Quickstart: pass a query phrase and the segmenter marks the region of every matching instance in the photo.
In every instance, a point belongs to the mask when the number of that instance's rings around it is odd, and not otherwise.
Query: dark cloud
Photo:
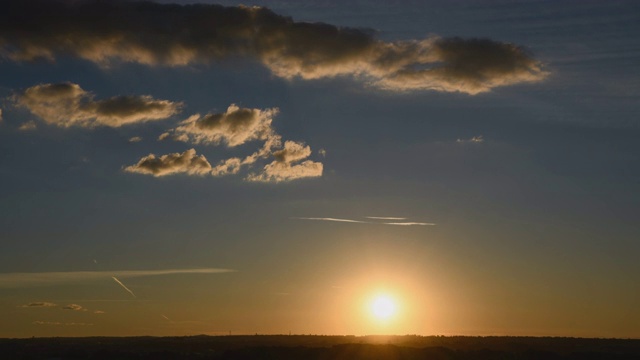
[[[25,108],[49,124],[64,127],[78,126],[89,128],[99,126],[119,127],[125,125],[156,120],[165,119],[179,112],[182,103],[173,102],[166,100],[157,100],[149,96],[118,96],[102,100],[94,100],[92,94],[82,89],[78,84],[68,83],[60,83],[56,84],[39,84],[16,94],[13,98],[19,107]]]
[[[173,153],[156,157],[154,153],[142,158],[137,164],[126,167],[123,171],[134,173],[146,174],[158,177],[175,174],[202,175],[209,173],[212,169],[206,158],[202,155],[197,155],[195,149],[190,149],[182,153]]]
[[[208,63],[235,57],[248,57],[260,62],[279,77],[311,79],[339,76],[355,76],[376,87],[394,91],[421,90],[456,91],[472,94],[488,91],[497,86],[541,80],[548,74],[541,69],[541,64],[520,47],[487,39],[432,38],[391,42],[380,41],[369,31],[326,24],[297,22],[261,7],[228,7],[200,4],[189,5],[159,4],[150,2],[9,0],[0,4],[0,51],[2,56],[17,61],[27,61],[41,58],[53,60],[61,56],[76,56],[107,67],[115,62],[135,62],[150,65],[180,66],[195,63]]]

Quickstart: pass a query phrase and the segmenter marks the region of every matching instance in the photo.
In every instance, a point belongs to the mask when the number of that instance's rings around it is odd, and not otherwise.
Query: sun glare
[[[372,301],[370,305],[370,309],[372,314],[376,319],[381,320],[386,320],[392,318],[395,314],[397,309],[395,301],[390,297],[386,295],[377,295]]]

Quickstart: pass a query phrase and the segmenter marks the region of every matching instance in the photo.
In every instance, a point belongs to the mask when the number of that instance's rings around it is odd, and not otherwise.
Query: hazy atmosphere
[[[324,334],[513,335],[640,338],[640,35],[640,1],[385,1],[381,0],[167,1],[160,2],[7,0],[0,5],[0,337],[270,334]]]

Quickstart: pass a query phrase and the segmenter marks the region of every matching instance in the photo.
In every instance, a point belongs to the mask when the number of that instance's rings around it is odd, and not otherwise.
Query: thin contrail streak
[[[368,222],[356,220],[346,219],[337,218],[323,217],[322,218],[318,217],[294,217],[293,219],[307,220],[326,221],[340,222],[355,223],[368,223]]]
[[[391,222],[389,223],[382,223],[385,225],[407,226],[434,226],[437,224],[433,223],[429,223],[413,222]]]
[[[160,314],[161,316],[162,317],[167,320],[170,321],[171,321],[168,317],[162,314]]]
[[[128,288],[119,280],[114,276],[112,276],[112,279],[115,281],[123,288],[128,292],[135,298],[137,298],[135,294]]]

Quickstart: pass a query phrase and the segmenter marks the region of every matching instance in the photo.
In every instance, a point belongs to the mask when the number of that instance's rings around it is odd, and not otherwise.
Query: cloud
[[[29,131],[36,130],[37,128],[35,121],[31,120],[32,121],[28,121],[20,125],[18,128],[19,131]]]
[[[295,217],[291,219],[322,221],[353,223],[367,224],[380,225],[403,226],[435,226],[435,223],[413,222],[378,222],[364,221],[348,219],[339,218],[323,217]],[[367,217],[365,218],[376,220],[404,219],[406,218],[380,217]]]
[[[263,110],[257,109],[241,108],[234,104],[231,104],[224,113],[207,114],[201,117],[198,113],[183,121],[179,127],[174,130],[174,138],[178,140],[198,144],[216,144],[224,143],[231,148],[253,140],[266,140],[273,135],[273,130],[271,126],[273,118],[278,112],[277,108]]]
[[[318,177],[322,176],[323,168],[323,163],[308,160],[298,164],[294,165],[287,163],[276,161],[266,165],[262,173],[256,174],[250,174],[246,179],[253,182],[275,182],[275,183],[294,180],[303,178]]]
[[[262,147],[247,157],[233,157],[222,160],[212,167],[203,155],[198,156],[193,148],[183,153],[170,154],[159,157],[151,154],[141,159],[138,164],[126,167],[124,171],[152,175],[157,177],[176,174],[224,176],[239,173],[243,166],[251,166],[259,160],[273,156],[274,161],[264,166],[261,172],[248,174],[244,180],[256,182],[281,182],[304,178],[322,176],[323,164],[309,160],[302,161],[311,155],[311,148],[299,142],[287,141],[282,144],[282,138],[272,126],[273,118],[278,112],[278,108],[264,109],[241,108],[232,103],[225,112],[202,116],[196,114],[183,121],[180,126],[160,135],[158,140],[170,139],[198,144],[216,145],[225,144],[229,147],[235,147],[251,141],[263,141]]]
[[[347,219],[336,218],[324,217],[294,217],[293,219],[307,220],[320,221],[342,222],[351,223],[367,223],[369,222],[355,220]]]
[[[159,177],[176,174],[201,175],[210,173],[212,169],[211,165],[203,155],[197,155],[195,149],[190,149],[182,153],[173,153],[157,157],[153,154],[144,157],[136,164],[124,168],[125,172],[144,174]]]
[[[477,135],[479,136],[474,136],[468,139],[460,139],[460,138],[455,141],[458,143],[473,143],[477,144],[482,143],[485,141],[483,136],[481,135]]]
[[[25,273],[0,273],[0,288],[16,288],[38,286],[43,286],[55,284],[59,284],[74,283],[110,279],[114,276],[122,278],[168,275],[177,274],[210,274],[234,272],[235,270],[228,269],[206,268],[198,269],[173,269],[151,270],[141,270],[135,271],[131,270],[109,271],[91,271],[57,272]]]
[[[96,310],[92,313],[97,314],[105,314],[105,311],[100,310]]]
[[[44,325],[63,326],[92,326],[95,324],[89,323],[77,323],[73,322],[69,323],[56,322],[40,321],[35,321],[31,324],[38,325]]]
[[[87,309],[86,309],[81,306],[77,304],[70,304],[63,307],[61,308],[65,310],[82,311],[87,311]]]
[[[369,219],[386,220],[404,220],[407,218],[401,217],[379,217],[371,216],[367,216],[365,217]]]
[[[536,60],[523,48],[514,44],[497,42],[489,39],[464,39],[456,37],[452,38],[437,38],[415,44],[426,57],[422,59],[416,58],[413,64],[399,69],[395,72],[377,80],[376,85],[391,90],[433,90],[447,92],[461,92],[473,95],[491,90],[496,87],[521,83],[541,81],[548,76],[548,72],[544,71],[540,62]]]
[[[539,62],[520,46],[484,39],[441,38],[437,37],[390,42],[378,40],[372,31],[319,23],[294,22],[291,18],[279,15],[264,7],[227,7],[203,4],[190,5],[160,4],[149,2],[107,1],[82,1],[11,0],[0,3],[0,55],[15,61],[52,60],[62,56],[75,56],[106,67],[118,62],[133,62],[154,66],[180,66],[199,63],[209,63],[240,57],[254,59],[282,78],[320,79],[341,76],[352,76],[378,88],[394,91],[429,90],[478,94],[499,86],[543,80],[547,75]]]
[[[262,172],[257,174],[251,174],[246,178],[248,181],[263,182],[277,182],[288,181],[296,179],[322,176],[323,168],[323,163],[308,160],[295,164],[298,162],[310,156],[311,152],[310,147],[298,142],[290,141],[286,141],[283,149],[273,152],[275,160],[264,167]]]
[[[131,143],[135,143],[139,142],[143,140],[142,137],[136,136],[135,137],[131,137],[128,141]]]
[[[434,226],[437,224],[433,223],[411,222],[390,222],[388,223],[382,223],[385,225],[406,226]]]
[[[61,127],[67,127],[76,126],[90,128],[99,126],[116,127],[137,123],[165,119],[179,112],[182,104],[165,100],[157,100],[148,95],[138,96],[117,96],[102,100],[94,100],[92,94],[84,90],[77,84],[67,82],[54,84],[40,84],[29,88],[13,96],[17,105],[26,109],[49,124]]]
[[[48,302],[33,302],[26,304],[19,307],[27,308],[48,307],[57,307],[58,305],[54,303]]]

